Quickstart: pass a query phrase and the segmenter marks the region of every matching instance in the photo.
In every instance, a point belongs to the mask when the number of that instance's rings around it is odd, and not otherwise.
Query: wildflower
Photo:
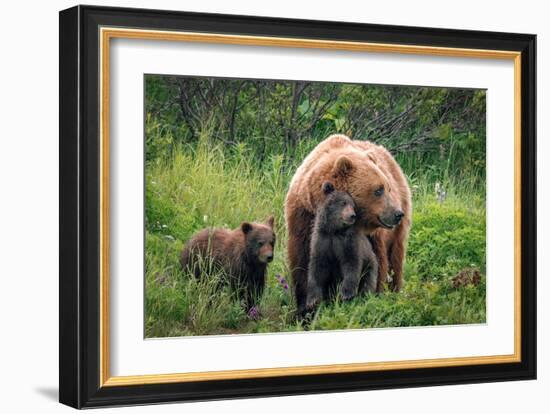
[[[441,204],[445,201],[446,197],[446,192],[445,190],[439,181],[435,183],[435,190],[436,196],[440,204]]]
[[[258,319],[260,315],[259,311],[256,306],[252,306],[248,312],[248,315],[250,318],[255,320]]]
[[[288,290],[289,287],[287,282],[284,277],[279,274],[275,275],[275,276],[277,280],[284,290]]]

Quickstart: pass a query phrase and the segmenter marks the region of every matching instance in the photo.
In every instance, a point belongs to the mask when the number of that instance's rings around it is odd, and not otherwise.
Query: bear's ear
[[[375,164],[377,164],[377,159],[373,151],[367,151],[366,153],[369,159]]]
[[[274,228],[274,216],[272,215],[266,220],[266,224],[272,229]]]
[[[253,227],[251,223],[247,222],[243,222],[241,225],[241,229],[242,231],[245,235],[251,231]]]
[[[343,155],[336,160],[334,169],[336,174],[345,175],[349,173],[353,170],[353,163],[347,156]]]
[[[328,182],[324,182],[322,186],[322,190],[325,195],[327,195],[333,192],[335,189],[332,183],[327,181]]]

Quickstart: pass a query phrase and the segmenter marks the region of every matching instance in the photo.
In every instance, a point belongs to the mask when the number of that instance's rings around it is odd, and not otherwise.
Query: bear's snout
[[[395,225],[399,224],[404,216],[405,215],[403,211],[399,210],[395,212],[394,217]]]
[[[260,263],[264,263],[266,264],[272,262],[274,257],[274,252],[270,245],[267,245],[260,249],[260,250],[257,255],[257,259]]]
[[[348,205],[342,212],[342,220],[347,224],[354,224],[357,217],[356,213],[354,208]]]
[[[396,226],[400,224],[402,220],[405,215],[402,210],[391,210],[384,215],[378,216],[378,220],[382,226],[388,229],[392,229]]]
[[[273,252],[267,252],[269,253],[264,253],[259,255],[257,260],[261,263],[265,263],[266,264],[272,262],[274,257]]]
[[[354,212],[344,216],[345,221],[349,222],[350,223],[354,223],[356,219],[356,215]]]

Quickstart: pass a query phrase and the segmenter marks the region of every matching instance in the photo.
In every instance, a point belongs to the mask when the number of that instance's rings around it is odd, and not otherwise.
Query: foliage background
[[[317,143],[333,133],[344,133],[355,139],[368,139],[386,146],[401,165],[413,190],[413,223],[405,271],[405,288],[401,294],[385,293],[357,299],[348,304],[338,302],[321,307],[310,329],[332,329],[474,323],[485,322],[485,90],[324,83],[316,82],[200,78],[147,75],[145,84],[146,194],[146,337],[301,330],[292,317],[294,306],[292,295],[281,278],[288,279],[283,204],[288,184],[296,168]],[[236,227],[243,220],[261,220],[271,214],[276,216],[278,240],[275,260],[269,268],[268,285],[260,306],[261,318],[254,320],[247,317],[228,289],[219,290],[215,283],[216,275],[208,281],[198,282],[178,268],[178,255],[183,245],[196,231],[209,226]],[[459,271],[480,270],[482,283],[454,288],[452,280]]]

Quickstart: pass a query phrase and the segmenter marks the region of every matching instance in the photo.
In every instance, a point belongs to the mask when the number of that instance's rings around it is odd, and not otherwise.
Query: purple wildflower
[[[248,312],[248,315],[250,318],[255,320],[259,318],[260,314],[259,311],[256,306],[254,306],[250,308]]]
[[[289,287],[287,282],[284,277],[279,274],[276,274],[275,276],[279,283],[282,287],[284,290],[288,290]]]

